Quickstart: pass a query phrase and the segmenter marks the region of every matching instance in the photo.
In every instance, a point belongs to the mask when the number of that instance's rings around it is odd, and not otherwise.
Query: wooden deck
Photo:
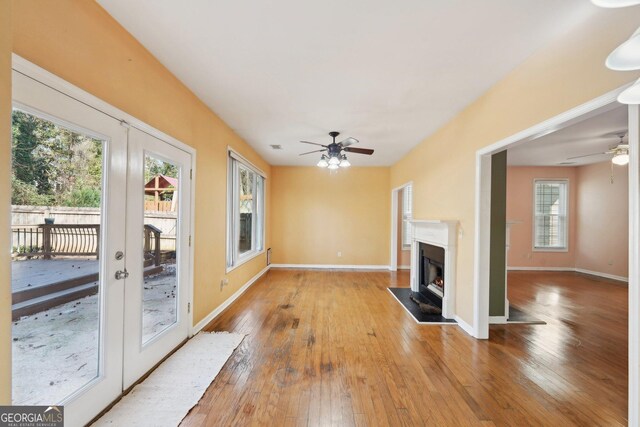
[[[423,425],[436,426],[626,426],[627,402],[627,313],[627,288],[574,273],[530,274],[509,274],[509,298],[515,305],[546,321],[548,325],[503,325],[491,327],[491,340],[477,341],[456,326],[418,326],[385,288],[392,286],[408,286],[408,273],[272,270],[205,329],[248,334],[200,401],[183,421],[182,426],[256,425],[301,426],[340,425],[377,426]]]
[[[12,269],[12,292],[49,285],[51,283],[69,280],[82,276],[98,273],[99,261],[94,258],[88,258],[65,259],[57,259],[45,260],[41,259],[23,260],[14,260],[11,265]]]

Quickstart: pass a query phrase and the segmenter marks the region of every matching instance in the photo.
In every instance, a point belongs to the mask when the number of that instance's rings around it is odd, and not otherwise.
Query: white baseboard
[[[454,319],[455,319],[459,327],[463,329],[467,334],[473,337],[477,338],[476,330],[459,316],[455,315]]]
[[[609,279],[628,283],[628,278],[622,276],[612,275],[612,274],[594,271],[573,267],[512,267],[511,266],[507,267],[507,271],[549,271],[572,272],[576,272],[591,275],[597,276]]]
[[[626,277],[614,275],[606,273],[598,272],[593,271],[579,268],[575,268],[575,271],[579,273],[587,274],[601,277],[614,280],[628,283],[628,278]]]
[[[387,265],[339,265],[317,264],[271,264],[271,268],[281,268],[304,269],[344,269],[369,270],[389,270],[390,267]]]
[[[225,301],[199,322],[191,328],[190,336],[197,334],[203,328],[219,315],[236,300],[252,285],[269,270],[272,266],[267,266],[248,281]]]
[[[489,316],[489,324],[506,324],[507,322],[507,317],[505,316]]]
[[[571,267],[528,267],[530,266],[516,267],[508,266],[507,269],[509,271],[548,271],[571,272],[575,272],[575,268]]]

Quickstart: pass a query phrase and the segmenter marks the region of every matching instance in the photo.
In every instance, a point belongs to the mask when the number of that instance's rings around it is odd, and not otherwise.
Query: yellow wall
[[[457,292],[456,311],[468,324],[473,324],[473,289],[474,271],[473,266],[475,194],[475,151],[534,125],[634,80],[639,74],[610,71],[604,67],[604,59],[618,45],[632,34],[640,21],[640,8],[628,8],[616,10],[600,10],[588,22],[532,56],[448,123],[421,143],[391,168],[391,188],[413,180],[414,202],[414,219],[448,219],[460,221],[464,236],[459,239],[457,267]],[[420,197],[428,192],[429,197]]]
[[[0,248],[9,248],[9,238],[10,206],[10,134],[11,86],[11,19],[10,8],[11,4],[9,0],[0,0],[0,231]],[[10,368],[11,352],[11,316],[10,257],[7,249],[0,251],[0,405],[10,404],[11,376]]]
[[[197,149],[195,248],[195,269],[194,322],[198,322],[213,310],[266,265],[266,256],[262,255],[228,274],[229,284],[221,293],[219,284],[225,273],[226,189],[227,145],[231,146],[267,173],[267,202],[270,206],[270,166],[264,161],[222,121],[96,3],[82,0],[13,0],[11,15],[13,52],[185,143]],[[11,44],[5,35],[9,30],[7,8],[3,6],[0,25],[2,40],[1,100],[5,102],[10,81],[6,63]],[[2,345],[0,350],[1,396],[5,397],[10,388],[5,380],[10,373],[7,351],[10,346],[6,328],[11,322],[0,321]],[[3,251],[0,266],[2,317],[6,318],[9,312],[5,303],[9,287],[8,273],[9,261]],[[1,132],[2,136],[2,161],[6,162],[9,150],[7,121],[10,117],[3,103]],[[7,224],[6,208],[9,204],[6,191],[0,191],[0,204],[3,208],[0,222]],[[8,167],[0,167],[0,186],[9,188]],[[0,243],[7,247],[8,227],[0,227]],[[267,246],[270,241],[269,217],[267,219]]]
[[[333,172],[315,167],[274,167],[272,169],[272,225],[273,263],[280,264],[389,265],[390,207],[389,168],[363,167],[354,167]],[[338,252],[342,253],[341,257],[336,256]]]

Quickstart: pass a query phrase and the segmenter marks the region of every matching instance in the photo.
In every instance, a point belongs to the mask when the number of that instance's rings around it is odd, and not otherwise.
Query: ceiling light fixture
[[[594,5],[605,8],[619,8],[636,5],[640,4],[640,0],[591,0]]]
[[[329,166],[329,164],[327,160],[327,156],[323,154],[317,164],[318,167],[325,168]]]
[[[629,154],[627,153],[616,154],[612,159],[612,163],[620,166],[627,165],[629,162]]]
[[[339,168],[338,164],[329,164],[328,167],[329,170],[335,170]]]
[[[640,69],[640,28],[632,34],[632,35],[628,40],[624,42],[611,53],[607,58],[605,64],[610,69],[620,71],[627,71]]]
[[[340,159],[336,156],[331,156],[328,161],[329,166],[333,165],[338,166],[340,163]]]
[[[626,89],[618,95],[617,101],[623,104],[640,104],[640,78],[633,85]]]
[[[339,166],[343,168],[347,168],[347,167],[351,166],[351,165],[349,161],[346,156],[346,155],[343,154],[339,164]]]

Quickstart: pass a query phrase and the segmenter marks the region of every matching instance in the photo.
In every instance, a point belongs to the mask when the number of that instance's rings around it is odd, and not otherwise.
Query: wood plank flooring
[[[408,273],[272,270],[209,326],[207,330],[240,332],[248,335],[202,398],[183,421],[183,426],[259,425],[280,426],[421,426],[549,426],[592,425],[613,426],[626,424],[627,340],[626,288],[573,273],[536,273],[518,272],[509,274],[509,297],[512,303],[546,321],[549,325],[516,325],[492,326],[490,341],[477,341],[456,326],[418,326],[386,289],[390,286],[408,286]]]

